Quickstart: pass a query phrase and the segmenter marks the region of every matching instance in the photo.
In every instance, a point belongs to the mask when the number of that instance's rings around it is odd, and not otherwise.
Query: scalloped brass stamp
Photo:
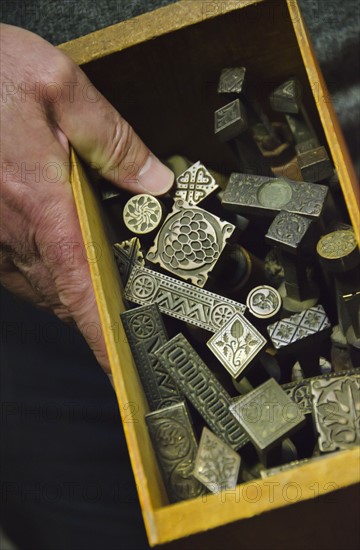
[[[145,194],[139,194],[130,198],[124,207],[123,214],[124,223],[129,230],[137,234],[146,234],[151,232],[159,226],[162,218],[162,208],[158,199],[151,195]]]
[[[121,314],[121,318],[143,387],[150,409],[153,410],[169,406],[183,400],[181,394],[166,370],[156,356],[154,352],[168,341],[168,336],[158,306],[154,304],[144,306],[129,310]]]
[[[322,213],[328,193],[328,189],[325,185],[294,181],[283,178],[273,178],[248,174],[233,173],[230,177],[229,182],[222,196],[222,204],[225,208],[233,210],[245,215],[257,214],[273,216],[281,210],[285,210],[299,214],[303,214],[312,218],[319,218]]]
[[[157,304],[161,312],[214,333],[236,312],[243,313],[246,309],[244,305],[229,299],[172,278],[143,267],[135,265],[132,270],[125,291],[125,297],[129,300],[140,305]]]
[[[232,489],[236,486],[241,462],[241,457],[219,438],[204,426],[202,433],[196,458],[193,472],[193,476],[205,486],[210,492],[215,493],[228,489]]]
[[[231,412],[243,427],[251,440],[260,452],[268,450],[302,425],[305,420],[305,417],[298,406],[290,398],[277,382],[273,379],[269,379],[264,383],[244,396],[234,399],[230,407]]]
[[[155,239],[153,246],[149,249],[146,259],[154,263],[158,263],[162,268],[179,277],[190,281],[201,288],[206,284],[208,275],[213,269],[221,254],[228,240],[235,230],[235,226],[196,206],[191,207],[183,201],[176,200],[172,211],[166,218]]]
[[[189,413],[184,402],[179,403],[145,415],[145,419],[156,455],[162,472],[164,482],[170,502],[177,502],[186,499],[195,498],[205,493],[205,488],[192,474],[195,459],[198,447]]]
[[[263,348],[267,341],[244,316],[236,313],[228,322],[222,326],[220,330],[212,336],[207,345],[233,378],[238,378]]]
[[[186,202],[190,206],[194,206],[198,204],[219,187],[212,175],[200,161],[198,161],[187,169],[176,178],[176,190],[174,194],[174,199],[180,199]]]
[[[182,334],[178,334],[157,351],[156,354],[179,388],[198,411],[215,434],[228,444],[232,449],[236,450],[246,444],[248,439],[241,426],[235,418],[228,410],[231,403],[231,398],[212,372],[207,366]]]

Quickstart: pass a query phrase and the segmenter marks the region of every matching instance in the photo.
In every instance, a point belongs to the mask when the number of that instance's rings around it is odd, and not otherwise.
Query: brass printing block
[[[233,173],[230,177],[229,182],[222,196],[222,204],[225,208],[236,211],[245,215],[257,214],[274,216],[281,210],[285,210],[299,214],[303,214],[313,218],[319,218],[322,213],[328,192],[328,188],[323,185],[289,180],[284,178],[272,178],[247,174]]]
[[[346,449],[360,444],[360,374],[350,376],[332,377],[327,380],[317,379],[310,382],[311,390],[313,401],[314,420],[319,437],[318,439],[320,451],[325,452],[341,449]]]
[[[274,246],[278,246],[282,250],[295,254],[297,253],[298,249],[306,244],[306,240],[309,240],[310,228],[312,225],[312,221],[304,216],[286,211],[281,211],[276,216],[270,226],[265,236],[265,241]]]
[[[327,234],[320,238],[317,244],[317,252],[320,258],[321,263],[325,269],[332,273],[343,273],[351,270],[359,265],[360,259],[359,251],[354,232],[352,229],[345,229],[343,230],[338,230]]]
[[[214,178],[206,168],[199,160],[198,162],[189,167],[181,174],[176,178],[176,189],[174,195],[175,200],[177,199],[181,199],[186,202],[189,206],[194,206],[198,204],[219,187]]]
[[[244,316],[237,313],[212,336],[207,345],[233,378],[238,378],[263,348],[267,341]]]
[[[193,476],[205,486],[211,493],[216,493],[222,490],[231,489],[235,487],[237,483],[241,460],[240,455],[234,451],[226,444],[208,429],[204,427],[202,433],[196,458],[193,472]]]
[[[154,352],[168,341],[168,337],[158,306],[154,304],[136,308],[125,312],[121,314],[121,318],[127,337],[137,368],[150,409],[154,410],[172,405],[183,400],[181,394],[166,370],[156,356]]]
[[[209,272],[212,271],[226,245],[226,241],[230,238],[235,230],[235,226],[196,206],[191,207],[183,201],[177,200],[174,204],[173,210],[166,218],[155,239],[153,246],[149,249],[146,259],[154,263],[158,263],[164,269],[177,276],[190,281],[201,288],[206,284]]]
[[[332,164],[324,147],[320,146],[300,153],[297,158],[302,177],[303,180],[309,182],[316,182],[321,181],[332,176],[334,171]]]
[[[164,482],[170,502],[174,502],[194,498],[205,493],[205,487],[192,476],[193,467],[198,447],[190,417],[184,402],[179,403],[145,415],[146,422],[163,477]]]
[[[130,198],[128,202],[124,205],[123,216],[124,222],[127,228],[134,233],[139,234],[146,234],[151,232],[159,226],[162,218],[162,208],[160,202],[156,198],[151,195],[143,194],[139,194]]]
[[[292,345],[300,340],[323,333],[331,328],[330,322],[326,314],[324,309],[320,304],[272,324],[266,327],[273,344],[276,349],[280,349]]]
[[[252,289],[247,296],[246,304],[251,314],[255,317],[261,319],[267,319],[272,317],[277,314],[281,307],[282,303],[281,297],[278,291],[274,288],[268,285],[262,285]]]
[[[229,141],[237,137],[248,128],[248,124],[245,109],[242,103],[238,98],[215,111],[215,124],[214,131],[216,136],[223,142]]]
[[[301,426],[301,424],[305,421],[305,417],[297,405],[289,397],[274,379],[270,379],[245,396],[234,399],[230,406],[230,410],[236,419],[237,419],[259,451],[263,451],[268,450],[285,438],[292,432]]]
[[[126,285],[131,271],[135,263],[144,266],[145,262],[141,249],[139,238],[135,237],[133,238],[113,245],[113,250],[115,255],[115,259],[119,270],[121,279],[124,285]]]
[[[155,353],[180,389],[202,416],[214,433],[229,445],[232,449],[236,450],[248,442],[248,438],[239,423],[229,411],[231,401],[230,397],[211,371],[182,334],[178,334]]]
[[[246,71],[246,67],[236,67],[234,68],[226,68],[221,71],[218,87],[218,93],[240,94],[243,90]]]
[[[180,320],[210,331],[215,333],[235,312],[244,313],[245,305],[174,279],[146,268],[135,265],[132,271],[125,289],[125,297],[131,301],[143,305],[155,303],[159,306],[160,311]]]
[[[270,102],[272,109],[278,112],[291,113],[299,113],[301,106],[301,85],[297,79],[289,79],[283,83],[274,90],[270,96]]]

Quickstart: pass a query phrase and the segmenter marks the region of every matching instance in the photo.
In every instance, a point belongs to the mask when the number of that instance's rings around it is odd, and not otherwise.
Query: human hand
[[[173,173],[154,157],[128,124],[92,85],[82,71],[64,54],[38,36],[20,28],[2,24],[0,28],[2,97],[1,102],[1,160],[0,281],[7,289],[39,306],[49,308],[61,319],[75,322],[106,372],[110,370],[103,336],[93,338],[87,327],[100,325],[88,264],[69,180],[69,142],[80,156],[98,169],[101,175],[120,187],[135,193],[144,192],[160,195],[168,191],[173,182]]]

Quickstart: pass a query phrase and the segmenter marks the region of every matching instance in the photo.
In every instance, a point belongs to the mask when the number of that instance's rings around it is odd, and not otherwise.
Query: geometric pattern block
[[[219,188],[219,187],[212,175],[200,161],[198,161],[176,178],[176,190],[174,194],[174,200],[180,199],[184,200],[189,206],[195,206],[207,197],[212,192]]]
[[[125,289],[125,296],[128,300],[141,305],[156,303],[161,312],[214,333],[236,312],[243,313],[245,309],[244,305],[229,299],[180,281],[141,266],[134,265]]]
[[[159,200],[151,195],[145,194],[139,194],[130,198],[125,205],[123,211],[123,219],[127,228],[134,233],[141,234],[146,234],[152,232],[160,224],[162,216],[162,208]]]
[[[277,349],[294,344],[297,341],[320,333],[331,328],[330,322],[321,304],[313,307],[269,325],[267,330],[274,346]]]
[[[238,98],[215,111],[214,118],[215,116],[214,131],[216,136],[223,142],[229,141],[237,137],[245,131],[248,127],[246,112],[242,103]]]
[[[282,303],[281,297],[278,291],[273,287],[266,285],[262,285],[254,288],[250,291],[247,297],[246,304],[251,314],[260,319],[266,319],[274,316],[280,310]]]
[[[126,285],[131,271],[134,264],[137,263],[142,266],[146,264],[141,250],[141,246],[138,237],[133,237],[132,239],[124,241],[120,243],[115,243],[113,246],[113,250],[115,255],[115,259],[118,267],[123,285]]]
[[[221,71],[218,87],[218,93],[233,93],[240,94],[243,88],[246,71],[246,67],[237,67],[233,68],[226,68]]]
[[[360,444],[360,375],[344,376],[323,380],[317,379],[310,382],[312,396],[313,398],[313,412],[316,428],[319,435],[318,441],[321,452],[327,452],[339,449],[346,449]]]
[[[222,221],[216,216],[196,206],[191,207],[181,199],[174,202],[173,210],[166,218],[155,239],[153,246],[149,249],[146,259],[154,263],[158,263],[164,269],[183,279],[189,280],[197,286],[202,287],[206,284],[208,275],[213,269],[226,245],[227,240],[235,230],[235,226],[227,222]]]
[[[183,398],[166,370],[156,356],[154,352],[168,341],[168,336],[157,304],[153,304],[126,311],[120,315],[142,384],[150,409],[154,410],[169,406],[183,400]]]
[[[237,378],[252,361],[257,354],[259,353],[266,343],[266,340],[244,316],[237,313],[213,335],[207,343],[207,345],[233,378]]]
[[[156,354],[179,388],[201,415],[213,432],[232,448],[236,450],[248,442],[248,438],[240,424],[228,410],[232,400],[226,391],[211,371],[182,334],[178,334],[164,345]]]
[[[282,178],[273,178],[248,174],[232,173],[226,188],[223,193],[221,202],[224,207],[228,209],[234,210],[246,216],[252,214],[274,216],[282,210],[317,218],[321,215],[328,192],[328,187],[323,185],[297,181]]]
[[[251,392],[234,400],[230,407],[231,412],[243,427],[247,434],[258,450],[262,451],[267,450],[278,443],[301,425],[305,421],[305,417],[296,403],[294,403],[275,380],[271,378]]]
[[[204,486],[192,476],[192,472],[198,447],[189,413],[184,401],[145,415],[145,419],[164,482],[170,502],[177,502],[182,500],[194,498],[205,493]]]
[[[285,211],[281,211],[274,219],[265,236],[267,242],[272,245],[278,246],[282,249],[291,252],[296,253],[298,248],[300,247],[307,233],[312,221],[305,217],[300,215]]]
[[[240,467],[241,457],[220,439],[208,429],[204,427],[202,433],[196,458],[193,472],[193,476],[205,486],[210,492],[215,493],[236,487]]]

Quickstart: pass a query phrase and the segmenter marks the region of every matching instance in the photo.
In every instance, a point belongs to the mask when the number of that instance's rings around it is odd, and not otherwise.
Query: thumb
[[[63,95],[61,108],[58,112],[57,123],[79,155],[96,168],[101,175],[115,184],[133,193],[147,193],[155,195],[161,195],[167,192],[172,186],[174,179],[174,174],[153,155],[131,127],[91,83],[81,69],[72,63],[75,74],[75,84],[72,88],[73,93],[69,95],[69,90]]]

